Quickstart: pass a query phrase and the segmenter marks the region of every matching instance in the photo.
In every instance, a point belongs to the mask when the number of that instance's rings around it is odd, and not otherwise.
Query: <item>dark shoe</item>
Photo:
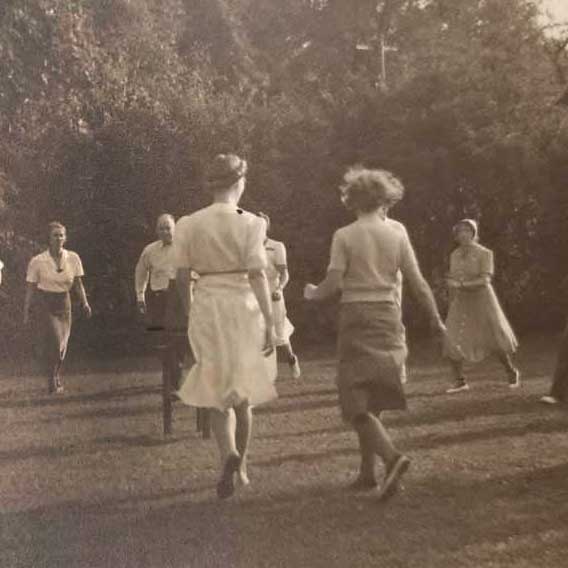
[[[289,361],[289,365],[291,370],[291,374],[293,379],[299,379],[301,376],[301,371],[298,358],[295,354]]]
[[[370,491],[376,489],[378,484],[375,479],[367,479],[363,477],[359,476],[356,480],[349,484],[348,489],[354,492],[359,492]]]
[[[406,455],[401,455],[393,461],[387,468],[385,475],[385,479],[378,495],[380,501],[385,501],[394,495],[398,487],[398,483],[401,478],[408,469],[410,465],[410,460]]]
[[[509,388],[516,388],[520,387],[521,383],[520,378],[520,371],[517,369],[513,370],[515,371],[509,376],[508,384],[509,382]]]
[[[234,475],[238,472],[240,466],[241,460],[240,456],[236,455],[230,455],[227,459],[224,465],[222,474],[217,486],[217,495],[219,499],[226,499],[232,496],[235,491]]]

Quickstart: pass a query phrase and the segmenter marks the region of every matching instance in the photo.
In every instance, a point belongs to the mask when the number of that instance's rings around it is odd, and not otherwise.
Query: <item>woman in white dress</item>
[[[207,173],[207,185],[213,194],[213,204],[179,220],[176,226],[174,241],[178,268],[177,281],[184,301],[188,300],[190,313],[188,334],[195,361],[177,395],[186,405],[212,409],[212,426],[222,459],[222,471],[217,487],[218,498],[226,498],[234,494],[234,477],[237,473],[242,484],[248,484],[246,461],[252,426],[251,407],[274,399],[277,395],[274,385],[276,374],[276,360],[274,350],[274,326],[269,289],[265,273],[267,261],[264,243],[266,236],[266,224],[264,220],[239,208],[238,204],[245,187],[246,162],[234,154],[216,156]],[[192,273],[199,275],[190,298],[188,280]]]

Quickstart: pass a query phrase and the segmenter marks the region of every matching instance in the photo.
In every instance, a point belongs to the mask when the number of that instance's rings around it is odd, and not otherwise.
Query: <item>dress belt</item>
[[[249,270],[245,269],[236,269],[238,270],[218,271],[206,272],[200,273],[196,273],[201,277],[210,276],[221,275],[242,274],[247,274]]]

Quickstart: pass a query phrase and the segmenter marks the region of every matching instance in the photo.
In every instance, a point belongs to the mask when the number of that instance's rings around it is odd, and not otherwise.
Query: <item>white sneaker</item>
[[[560,403],[560,402],[561,401],[554,397],[549,395],[545,395],[540,398],[540,402],[550,405],[556,405]]]
[[[445,392],[448,394],[452,394],[461,392],[466,391],[468,391],[470,387],[469,386],[466,382],[457,382],[455,386],[448,388]]]
[[[294,356],[293,360],[294,361],[289,363],[291,371],[292,377],[293,378],[298,380],[301,376],[301,370],[299,365],[299,361],[297,356]]]

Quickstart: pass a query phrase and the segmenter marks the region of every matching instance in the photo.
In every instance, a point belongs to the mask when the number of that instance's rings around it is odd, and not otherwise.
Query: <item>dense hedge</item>
[[[339,204],[336,188],[345,165],[358,162],[390,168],[404,180],[408,195],[392,214],[407,224],[426,274],[444,304],[443,276],[451,247],[450,228],[463,215],[479,218],[483,243],[496,250],[498,291],[517,326],[531,327],[557,324],[566,308],[566,247],[568,243],[568,122],[566,109],[556,104],[567,54],[539,29],[532,4],[524,0],[455,0],[359,2],[281,0],[77,0],[6,0],[0,8],[0,242],[0,256],[6,264],[0,315],[4,352],[11,352],[21,334],[20,318],[25,264],[44,239],[45,222],[57,218],[69,227],[69,247],[81,253],[88,273],[87,284],[96,313],[90,329],[111,345],[128,337],[134,327],[132,269],[144,244],[153,238],[154,218],[164,210],[180,216],[207,203],[200,182],[203,166],[216,152],[232,150],[246,155],[251,165],[244,207],[267,211],[273,217],[273,236],[287,242],[293,279],[288,294],[291,313],[299,331],[312,341],[329,335],[334,307],[310,308],[301,301],[302,283],[323,276],[332,232],[350,219]],[[354,50],[359,42],[375,48],[381,32],[393,50],[387,52],[387,85],[377,85],[377,51]],[[423,325],[420,313],[409,298],[407,320],[413,329]]]

